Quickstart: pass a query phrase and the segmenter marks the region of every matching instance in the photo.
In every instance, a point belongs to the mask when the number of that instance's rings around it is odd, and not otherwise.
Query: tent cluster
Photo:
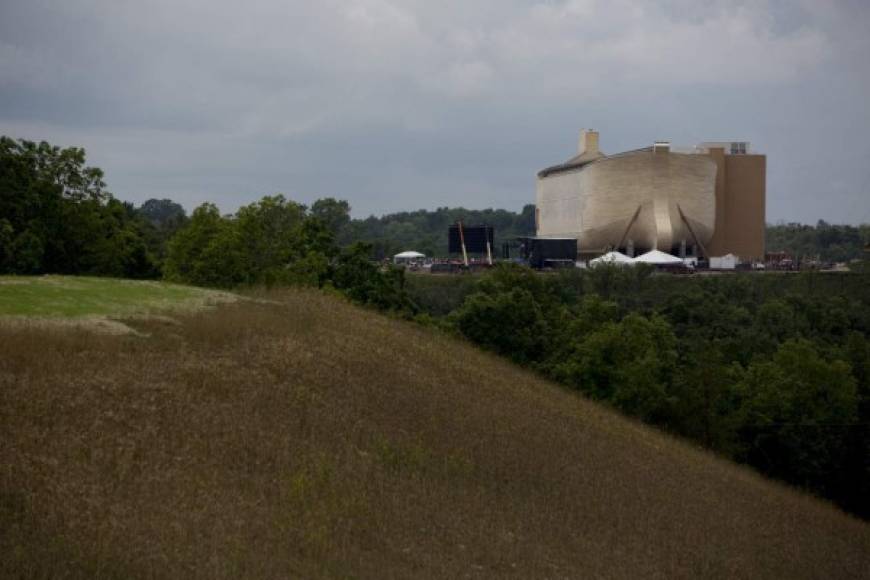
[[[681,258],[666,253],[659,250],[653,250],[639,256],[632,258],[618,251],[611,251],[589,262],[590,266],[594,266],[602,264],[623,265],[631,265],[637,263],[644,263],[656,266],[671,266],[685,264]]]
[[[638,263],[643,263],[661,267],[676,266],[687,264],[684,260],[676,256],[657,250],[652,250],[639,256],[633,258],[618,251],[611,251],[597,258],[590,260],[589,266],[593,267],[599,265],[605,264],[612,265],[632,265]],[[427,258],[424,254],[413,251],[406,251],[393,256],[394,263],[399,264],[415,262]]]

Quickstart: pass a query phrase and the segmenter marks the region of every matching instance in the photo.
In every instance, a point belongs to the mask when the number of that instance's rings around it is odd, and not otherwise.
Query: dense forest
[[[768,225],[766,232],[766,245],[768,252],[786,252],[797,258],[816,259],[825,262],[846,262],[857,259],[862,259],[865,247],[870,243],[870,224],[863,224],[857,227],[848,225],[832,225],[820,219],[815,226],[792,223],[786,224]]]
[[[437,256],[446,249],[446,227],[457,220],[494,225],[501,239],[532,233],[534,208],[528,205],[520,212],[445,208],[351,220],[348,202],[325,197],[308,207],[279,195],[269,196],[225,216],[213,204],[202,204],[189,217],[180,205],[168,199],[148,201],[138,207],[116,200],[106,189],[101,170],[85,166],[84,150],[0,138],[0,273],[27,274],[57,273],[164,279],[203,286],[234,288],[267,285],[308,285],[343,294],[354,301],[455,334],[626,413],[827,498],[865,518],[870,514],[870,273],[853,272],[676,277],[659,275],[647,268],[601,268],[544,274],[506,263],[481,276],[411,275],[373,261],[409,248]],[[820,221],[816,226],[780,225],[768,229],[768,249],[838,261],[863,258],[870,227],[832,226]]]

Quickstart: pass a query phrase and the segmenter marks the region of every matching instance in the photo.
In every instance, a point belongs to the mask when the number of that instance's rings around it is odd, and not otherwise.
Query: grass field
[[[65,327],[0,327],[0,578],[862,578],[870,568],[870,527],[825,504],[623,418],[501,360],[420,326],[389,319],[312,291],[283,291],[202,311],[176,314],[174,324],[146,317],[126,320],[138,333],[111,337]]]
[[[56,276],[27,277],[23,276],[0,276],[0,317],[74,318],[91,317],[118,317],[174,310],[185,310],[228,300],[233,295],[204,289],[152,281],[137,281],[107,278]]]

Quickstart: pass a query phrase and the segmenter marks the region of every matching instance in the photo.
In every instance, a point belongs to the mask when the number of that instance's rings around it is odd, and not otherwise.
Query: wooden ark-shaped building
[[[618,250],[634,255],[655,249],[674,254],[710,257],[732,253],[747,261],[764,258],[766,156],[750,152],[747,142],[705,142],[693,148],[675,149],[667,142],[658,142],[648,147],[607,156],[599,150],[597,132],[585,129],[581,134],[578,154],[564,163],[547,168],[538,173],[536,199],[536,235],[543,237],[575,237],[578,241],[578,253],[584,257],[593,257],[611,250]]]

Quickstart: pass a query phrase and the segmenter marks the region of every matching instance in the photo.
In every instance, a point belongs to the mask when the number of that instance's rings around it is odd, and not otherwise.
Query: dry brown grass
[[[618,416],[496,358],[422,328],[367,312],[314,292],[290,291],[178,317],[181,325],[158,320],[131,320],[141,335],[107,336],[68,329],[0,328],[0,574],[6,577],[127,578],[262,578],[309,577],[726,578],[858,578],[870,571],[870,527],[819,501],[787,489]]]

